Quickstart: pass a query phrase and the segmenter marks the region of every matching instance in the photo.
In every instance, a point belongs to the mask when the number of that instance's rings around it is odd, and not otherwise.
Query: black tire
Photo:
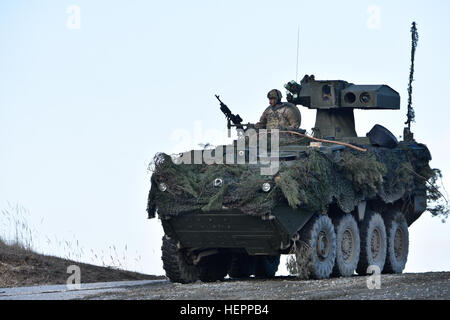
[[[166,273],[166,275],[170,280],[171,282],[182,283],[191,283],[197,281],[199,278],[199,271],[197,267],[187,261],[182,251],[177,248],[177,244],[174,240],[164,236],[162,243],[162,255],[163,267]]]
[[[331,220],[328,216],[320,215],[316,215],[307,223],[300,233],[300,241],[304,243],[308,248],[305,259],[307,259],[306,267],[308,271],[307,277],[311,277],[317,279],[324,279],[329,278],[333,270],[336,256],[336,236],[333,224]]]
[[[366,275],[368,267],[374,265],[379,267],[380,272],[383,270],[386,258],[387,246],[387,241],[385,225],[382,216],[378,213],[368,210],[367,210],[364,218],[360,226],[360,236],[361,246],[360,257],[356,272],[360,275]]]
[[[358,264],[360,252],[360,238],[358,225],[354,217],[350,214],[345,214],[332,218],[336,234],[336,258],[332,275],[335,276],[348,277],[354,274]]]
[[[405,216],[401,212],[395,211],[393,212],[389,212],[385,217],[385,221],[387,237],[387,253],[386,262],[382,273],[402,273],[405,267],[407,261],[409,249],[409,235],[407,222]]]
[[[254,273],[255,265],[256,260],[254,256],[251,256],[246,253],[233,253],[231,261],[231,265],[228,273],[231,278],[239,279],[248,278]]]
[[[231,257],[229,253],[225,252],[221,252],[216,254],[204,257],[200,261],[198,265],[199,271],[199,279],[204,282],[209,282],[222,281],[226,276],[228,272],[231,262]]]
[[[255,277],[267,279],[275,277],[276,272],[277,272],[280,261],[280,255],[277,255],[273,256],[259,256],[255,257],[256,261],[255,262]]]

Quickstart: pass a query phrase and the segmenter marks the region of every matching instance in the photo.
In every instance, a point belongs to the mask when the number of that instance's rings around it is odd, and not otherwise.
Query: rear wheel
[[[380,272],[382,271],[386,260],[387,243],[387,239],[385,225],[383,219],[380,214],[372,211],[367,211],[360,227],[360,231],[361,249],[359,262],[357,268],[357,273],[360,275],[366,275],[369,266],[377,266]]]
[[[277,272],[280,261],[280,255],[276,255],[274,256],[259,256],[255,257],[256,261],[255,262],[255,276],[259,278],[273,278]]]
[[[172,282],[183,283],[189,283],[197,281],[199,278],[199,271],[197,267],[188,261],[182,250],[177,249],[177,243],[172,239],[170,239],[166,236],[164,236],[162,246],[162,255],[163,267],[166,273],[166,275]]]
[[[249,278],[254,272],[255,267],[256,257],[248,255],[247,253],[233,253],[231,261],[231,265],[228,273],[231,278],[241,279],[245,278]]]
[[[334,227],[332,221],[328,216],[321,215],[319,216],[314,216],[301,231],[299,240],[307,246],[307,252],[303,258],[307,260],[305,263],[307,270],[307,277],[310,276],[317,279],[322,279],[329,278],[332,272],[336,256],[336,237]]]
[[[201,281],[206,282],[222,281],[227,274],[230,266],[231,261],[231,257],[229,253],[225,252],[220,252],[220,253],[204,257],[200,261],[198,265],[199,271],[199,277]]]
[[[395,211],[394,212],[390,212],[385,216],[385,220],[387,237],[387,254],[386,261],[383,272],[386,273],[402,273],[405,267],[407,260],[409,248],[409,236],[408,227],[405,216],[401,212]]]
[[[348,213],[344,215],[340,215],[332,220],[333,222],[336,234],[336,259],[333,271],[333,275],[336,276],[348,277],[353,275],[358,264],[360,252],[360,241],[358,225],[354,217]]]

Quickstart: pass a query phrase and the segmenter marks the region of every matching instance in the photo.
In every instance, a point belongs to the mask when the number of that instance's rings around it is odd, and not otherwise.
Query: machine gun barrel
[[[227,126],[229,130],[233,126],[234,126],[238,129],[243,129],[242,121],[243,121],[241,117],[237,114],[238,115],[234,115],[228,107],[221,101],[219,96],[215,94],[215,96],[218,100],[220,103],[220,110],[223,112],[227,119],[228,123]]]

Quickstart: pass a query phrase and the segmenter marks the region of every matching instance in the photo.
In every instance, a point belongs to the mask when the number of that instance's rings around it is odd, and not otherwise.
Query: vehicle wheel
[[[360,244],[359,229],[355,218],[350,214],[344,214],[346,215],[341,215],[332,220],[333,222],[336,234],[336,259],[332,275],[337,276],[348,277],[353,275],[358,264],[360,252]]]
[[[177,248],[177,244],[174,240],[164,236],[162,243],[162,255],[163,267],[166,273],[166,275],[170,280],[171,282],[184,283],[189,283],[197,281],[199,277],[199,271],[197,267],[187,261],[185,256],[182,251]]]
[[[255,262],[255,276],[259,278],[273,278],[277,272],[280,261],[280,255],[276,255],[274,256],[259,256],[255,257],[256,261]]]
[[[332,272],[336,256],[336,236],[333,224],[331,220],[328,216],[321,215],[319,216],[314,216],[300,232],[300,241],[304,243],[309,248],[305,258],[308,260],[306,264],[307,272],[307,277],[312,277],[316,279],[322,279],[329,278]]]
[[[409,236],[408,227],[405,216],[401,212],[395,211],[397,212],[390,212],[385,216],[385,220],[387,237],[387,254],[386,261],[383,272],[386,273],[401,273],[405,267],[407,260],[409,248]]]
[[[232,278],[240,279],[244,278],[248,278],[254,273],[255,265],[255,257],[251,256],[246,253],[236,253],[232,255],[231,264],[228,274]]]
[[[387,241],[386,236],[386,231],[383,219],[380,214],[372,211],[367,211],[360,227],[360,236],[361,246],[360,257],[356,272],[360,275],[366,275],[368,267],[374,265],[379,267],[380,273],[383,268],[385,263],[387,250],[386,245]]]
[[[225,252],[220,253],[204,257],[200,261],[198,265],[199,271],[199,277],[201,281],[206,282],[222,281],[227,274],[231,263],[231,258],[230,254]]]

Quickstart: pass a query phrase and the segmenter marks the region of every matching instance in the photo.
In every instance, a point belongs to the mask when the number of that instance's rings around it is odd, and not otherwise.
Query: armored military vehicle
[[[358,137],[355,130],[354,109],[376,110],[400,109],[400,95],[387,85],[358,85],[343,81],[318,81],[312,76],[305,76],[300,83],[292,81],[285,85],[288,103],[316,110],[316,121],[312,136],[303,131],[261,130],[255,134],[250,124],[244,125],[241,118],[232,114],[223,102],[221,107],[229,121],[229,127],[237,126],[238,138],[228,145],[210,149],[192,150],[176,156],[160,153],[155,156],[148,203],[149,218],[160,217],[165,234],[162,246],[162,261],[167,276],[172,282],[214,281],[221,280],[228,275],[232,278],[273,278],[280,264],[280,254],[295,254],[307,277],[321,279],[336,276],[364,275],[376,269],[385,273],[402,273],[408,257],[408,228],[427,208],[428,181],[436,174],[429,166],[430,153],[425,145],[417,142],[408,127],[400,141],[385,127],[376,124],[365,137]],[[255,136],[259,138],[256,144],[251,141]]]

